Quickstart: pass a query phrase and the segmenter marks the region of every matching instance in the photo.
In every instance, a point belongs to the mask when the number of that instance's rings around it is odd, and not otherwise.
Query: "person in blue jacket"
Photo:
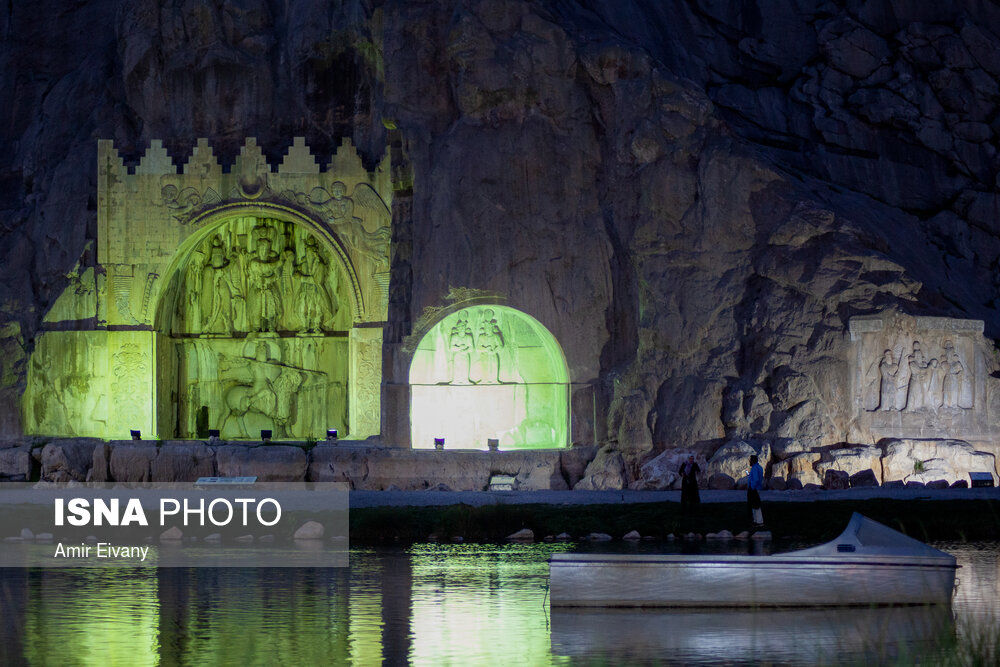
[[[752,517],[754,528],[759,528],[763,526],[761,503],[759,492],[762,488],[763,484],[763,468],[758,464],[758,455],[751,455],[749,460],[750,466],[748,473],[747,501]]]

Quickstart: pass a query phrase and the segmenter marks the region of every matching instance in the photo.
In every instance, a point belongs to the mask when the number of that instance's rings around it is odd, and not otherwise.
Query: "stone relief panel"
[[[376,287],[378,304],[387,299],[390,261],[391,214],[387,206],[371,186],[363,183],[356,186],[351,196],[347,196],[347,185],[341,181],[335,181],[328,188],[318,187],[312,189],[309,193],[286,191],[280,194],[285,199],[320,212],[333,230],[353,252],[354,259],[358,263],[361,275],[371,279]]]
[[[184,271],[172,320],[172,333],[179,335],[232,336],[250,333],[293,333],[320,334],[350,328],[350,316],[349,299],[339,267],[325,247],[311,234],[300,226],[278,220],[244,217],[229,222],[218,228],[195,249]]]
[[[25,431],[32,434],[114,438],[127,438],[131,429],[139,429],[150,437],[153,433],[152,331],[49,331],[39,337],[29,368],[28,386],[22,402]]]
[[[381,421],[380,408],[380,397],[382,377],[382,330],[378,328],[356,328],[351,331],[350,340],[352,371],[353,380],[350,393],[350,421],[352,429],[351,436],[355,438],[362,438],[379,434]]]
[[[253,138],[247,139],[229,172],[224,170],[208,142],[200,138],[180,171],[159,140],[153,140],[135,170],[127,168],[110,140],[98,142],[98,263],[108,270],[107,295],[100,295],[104,303],[99,317],[111,325],[139,326],[152,324],[147,304],[159,302],[160,292],[168,287],[155,279],[164,274],[179,247],[209,220],[213,211],[243,203],[292,210],[320,222],[341,241],[357,283],[348,286],[356,291],[359,311],[354,316],[361,321],[384,321],[387,315],[392,190],[388,153],[374,171],[368,172],[350,141],[345,139],[323,169],[301,137],[296,137],[280,165],[270,165]],[[353,307],[354,301],[340,306]]]
[[[271,429],[275,439],[298,439],[321,438],[327,428],[338,428],[347,433],[347,338],[283,338],[268,336],[251,336],[243,339],[181,339],[176,342],[178,373],[178,432],[185,437],[206,437],[208,429],[220,429],[222,438],[239,439],[257,439],[261,429]]]
[[[412,442],[414,448],[433,447],[434,438],[443,437],[455,447],[485,449],[489,438],[499,439],[501,448],[552,448],[566,446],[568,434],[568,380],[559,344],[538,322],[514,309],[497,305],[471,306],[448,315],[427,332],[415,349],[410,369]]]
[[[107,427],[108,358],[104,332],[55,332],[45,332],[38,340],[28,369],[28,386],[22,402],[22,408],[26,433],[34,434],[64,434],[70,436],[104,436]]]
[[[990,431],[987,406],[987,370],[982,321],[889,314],[883,317],[854,317],[850,322],[854,369],[852,381],[855,409],[855,430],[871,439],[886,437],[958,437],[975,439],[987,436]]]
[[[369,172],[348,139],[327,159],[317,160],[301,137],[295,138],[280,164],[270,165],[253,138],[248,138],[230,169],[224,169],[207,140],[199,139],[180,170],[159,140],[153,140],[137,166],[128,168],[111,141],[97,142],[97,240],[67,278],[67,286],[44,319],[48,329],[38,338],[29,365],[28,386],[21,405],[27,433],[127,438],[129,429],[140,428],[145,437],[193,437],[221,427],[226,437],[259,437],[258,429],[271,428],[276,438],[322,437],[328,427],[372,435],[380,432],[381,324],[387,317],[392,186],[388,154]]]

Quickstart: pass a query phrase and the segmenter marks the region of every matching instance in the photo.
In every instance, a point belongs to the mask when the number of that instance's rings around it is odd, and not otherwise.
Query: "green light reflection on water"
[[[549,609],[547,595],[548,554],[567,549],[562,545],[520,545],[513,544],[488,548],[460,545],[420,545],[409,550],[413,569],[412,660],[415,664],[456,664],[498,659],[500,655],[513,656],[523,665],[567,664],[569,659],[552,656],[549,631]]]
[[[919,608],[778,611],[716,610],[550,610],[547,597],[547,557],[556,550],[582,549],[583,545],[547,544],[472,545],[422,544],[403,550],[354,550],[350,569],[258,569],[66,570],[0,571],[0,662],[67,665],[232,664],[505,664],[513,660],[525,665],[563,664],[580,660],[615,664],[628,657],[647,663],[667,654],[692,663],[756,661],[798,661],[823,655],[831,663],[860,660],[869,655],[918,655],[934,650],[937,635],[954,635],[953,612],[957,618],[960,641],[968,642],[965,618],[984,619],[995,613],[1000,555],[997,545],[953,548],[964,568],[954,608],[931,614]]]
[[[151,569],[81,569],[42,572],[40,576],[29,576],[24,623],[24,658],[29,664],[94,665],[158,665],[157,625],[159,613],[156,571]],[[57,632],[52,632],[54,619],[72,619],[71,623],[56,623]]]

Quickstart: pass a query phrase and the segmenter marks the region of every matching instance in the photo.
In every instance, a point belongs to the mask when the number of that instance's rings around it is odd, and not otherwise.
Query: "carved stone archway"
[[[33,352],[22,410],[27,433],[125,438],[131,428],[159,438],[200,436],[210,427],[255,438],[257,427],[270,426],[277,437],[314,438],[333,426],[352,438],[380,434],[381,332],[387,316],[391,188],[388,156],[370,173],[347,139],[323,169],[300,137],[295,139],[281,163],[270,166],[253,138],[247,140],[229,171],[224,170],[206,140],[200,138],[180,171],[159,141],[154,139],[136,168],[128,168],[110,141],[98,142],[98,233],[96,255],[59,299]],[[302,420],[302,407],[288,404],[320,385],[335,387],[340,396],[317,398],[315,403],[340,407]],[[188,400],[188,381],[201,386],[215,383],[211,401]]]
[[[549,331],[535,319],[519,310],[495,303],[484,303],[451,310],[427,330],[413,352],[409,376],[411,399],[411,442],[414,449],[433,448],[435,438],[445,438],[448,448],[487,449],[489,439],[497,439],[500,449],[546,449],[566,447],[569,442],[569,375],[562,349]]]
[[[349,436],[352,430],[348,415],[351,360],[350,330],[364,312],[359,281],[347,255],[336,238],[326,235],[312,220],[292,210],[271,205],[224,205],[201,216],[199,232],[191,236],[171,263],[153,327],[157,330],[157,409],[158,431],[185,438],[206,437],[210,428],[219,428],[224,439],[250,439],[266,428],[277,438],[298,439],[318,438],[329,427]]]

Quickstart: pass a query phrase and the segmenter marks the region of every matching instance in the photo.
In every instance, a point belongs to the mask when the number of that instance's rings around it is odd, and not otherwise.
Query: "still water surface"
[[[960,583],[951,608],[922,608],[714,611],[550,610],[547,594],[548,556],[555,550],[587,550],[587,545],[417,545],[404,549],[354,550],[349,569],[0,570],[0,664],[123,665],[419,664],[424,665],[515,664],[519,665],[700,663],[851,664],[892,659],[934,661],[941,645],[1000,619],[1000,544],[940,544],[935,545],[958,556]],[[677,551],[673,544],[601,545],[598,550]]]

